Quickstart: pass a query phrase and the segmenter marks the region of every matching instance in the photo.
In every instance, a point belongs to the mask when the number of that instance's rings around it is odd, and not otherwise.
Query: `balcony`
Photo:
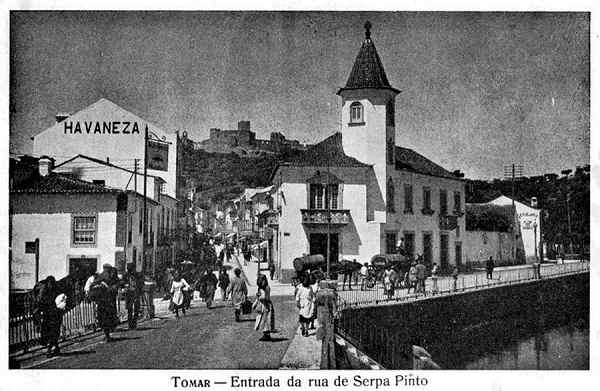
[[[279,214],[277,210],[269,209],[270,210],[266,210],[259,215],[259,226],[262,227],[266,226],[271,227],[277,227],[278,225],[278,220]]]
[[[302,224],[313,225],[319,225],[328,224],[328,211],[319,209],[301,209],[302,219]],[[351,222],[350,210],[340,209],[333,209],[329,211],[330,216],[329,223],[332,225],[345,225]]]
[[[441,230],[453,230],[457,228],[458,224],[458,220],[457,216],[451,215],[440,215],[440,225],[439,225]]]

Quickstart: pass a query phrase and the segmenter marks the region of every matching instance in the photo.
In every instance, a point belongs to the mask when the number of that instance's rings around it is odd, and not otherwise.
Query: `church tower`
[[[365,25],[365,37],[345,86],[336,93],[342,98],[342,142],[345,153],[364,163],[373,165],[382,198],[386,201],[387,183],[394,167],[395,137],[395,96],[401,92],[391,86],[384,71],[383,65],[370,36],[371,23],[367,21]],[[384,223],[386,211],[379,207],[375,219]]]

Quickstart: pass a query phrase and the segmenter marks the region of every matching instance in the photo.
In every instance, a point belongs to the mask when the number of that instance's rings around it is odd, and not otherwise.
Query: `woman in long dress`
[[[53,276],[49,276],[40,284],[40,288],[36,298],[36,310],[41,319],[41,336],[42,344],[47,346],[47,356],[50,357],[60,354],[59,341],[63,312],[57,306],[55,300],[59,293],[56,282]]]
[[[172,296],[173,310],[175,312],[175,316],[179,318],[179,310],[181,309],[182,313],[185,315],[184,291],[188,291],[190,289],[190,285],[183,279],[177,270],[174,274],[174,278],[171,287],[170,291]]]
[[[260,274],[257,280],[258,290],[256,295],[257,297],[259,312],[255,322],[255,330],[264,332],[262,336],[259,341],[271,341],[271,332],[273,332],[275,327],[274,312],[274,308],[270,296],[270,289],[266,275]]]

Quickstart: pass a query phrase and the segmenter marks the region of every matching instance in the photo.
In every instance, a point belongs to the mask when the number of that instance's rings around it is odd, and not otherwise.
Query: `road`
[[[257,341],[263,334],[254,330],[254,314],[245,316],[243,321],[239,323],[233,322],[233,309],[218,300],[214,309],[208,310],[200,301],[185,315],[177,319],[171,315],[141,323],[138,329],[130,331],[121,326],[114,334],[116,341],[111,343],[97,342],[76,347],[65,352],[60,356],[41,363],[34,368],[119,369],[123,368],[136,369],[144,368],[163,369],[277,369],[297,329],[297,313],[292,296],[273,297],[275,312],[277,333],[272,335],[274,341],[270,342]]]

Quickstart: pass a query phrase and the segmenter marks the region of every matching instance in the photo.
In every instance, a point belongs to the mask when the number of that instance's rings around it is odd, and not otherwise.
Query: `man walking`
[[[219,274],[218,284],[220,288],[222,300],[225,301],[227,300],[227,289],[230,283],[230,281],[229,276],[224,268],[222,268]]]
[[[419,258],[417,265],[416,264],[417,284],[417,293],[421,293],[425,294],[425,286],[426,272],[426,268],[425,266]]]
[[[489,279],[493,279],[493,276],[494,262],[493,258],[490,256],[486,263],[486,278]]]
[[[247,296],[248,292],[246,283],[241,277],[241,270],[237,267],[234,271],[234,276],[231,280],[231,282],[227,290],[226,295],[230,296],[233,308],[234,306],[235,321],[238,322],[240,321],[241,309],[242,304],[247,300]]]
[[[127,270],[123,278],[126,302],[126,306],[128,315],[128,325],[129,329],[135,329],[137,326],[137,320],[139,315],[140,303],[140,297],[142,293],[144,282],[143,278],[140,273],[136,272],[135,268],[135,264],[131,262],[127,264]]]

